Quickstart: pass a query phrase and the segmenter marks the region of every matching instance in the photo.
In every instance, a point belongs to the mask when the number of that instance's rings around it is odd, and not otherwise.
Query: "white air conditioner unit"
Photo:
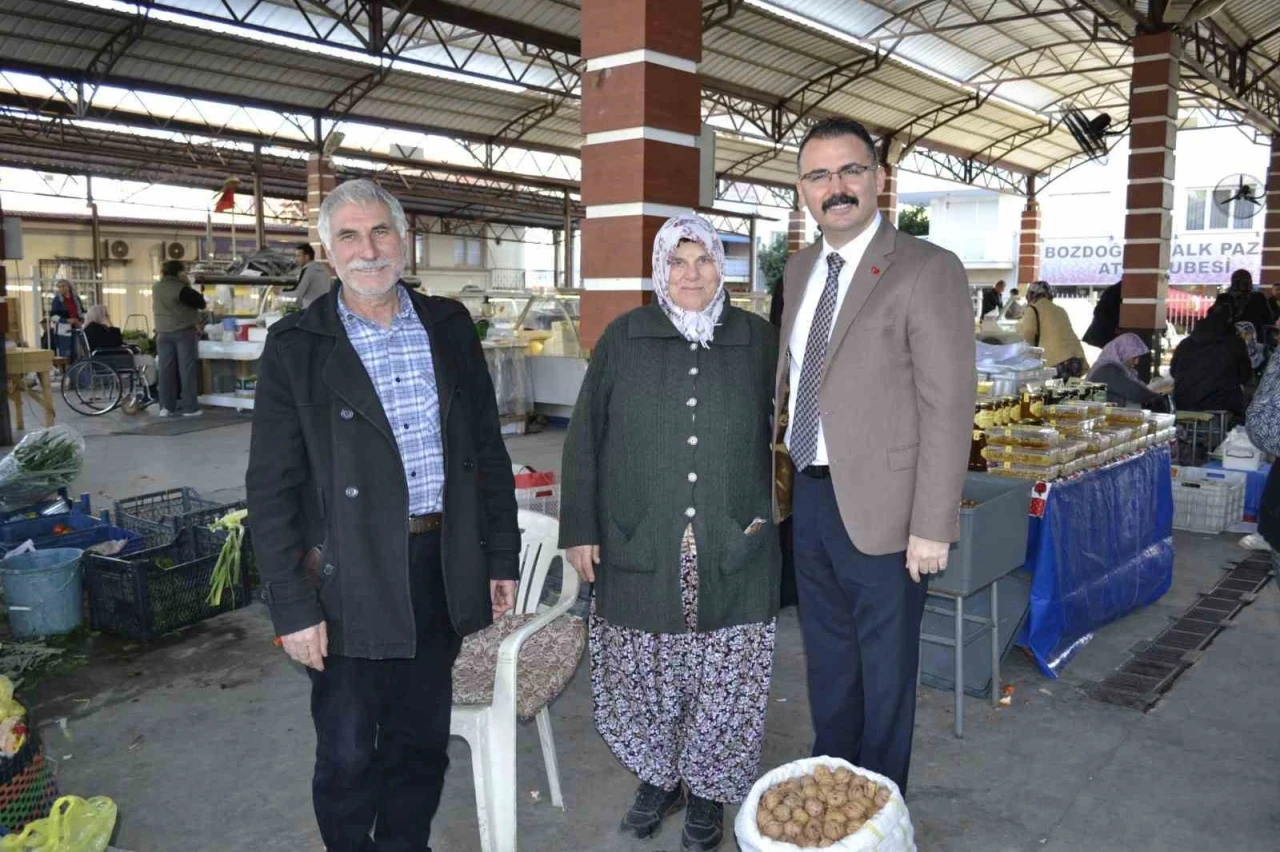
[[[114,260],[118,261],[127,260],[130,256],[130,247],[129,243],[121,239],[105,239],[103,243],[102,257],[107,260]]]
[[[185,244],[179,241],[170,241],[161,244],[161,252],[164,260],[184,260],[186,253],[186,249]]]

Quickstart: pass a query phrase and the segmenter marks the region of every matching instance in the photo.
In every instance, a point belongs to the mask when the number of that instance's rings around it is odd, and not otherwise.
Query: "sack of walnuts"
[[[915,852],[914,833],[907,807],[894,781],[836,758],[820,757],[800,760],[776,768],[758,780],[739,810],[734,826],[740,852],[798,852],[823,849],[844,852]]]

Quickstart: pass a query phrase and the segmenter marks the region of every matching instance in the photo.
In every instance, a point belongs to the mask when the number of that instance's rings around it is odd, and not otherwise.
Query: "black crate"
[[[180,487],[146,494],[115,501],[113,514],[118,524],[129,529],[137,529],[129,524],[136,521],[156,522],[168,524],[176,532],[180,527],[174,524],[173,520],[188,513],[215,507],[215,502],[202,498],[196,490],[188,487]]]
[[[224,593],[221,605],[208,604],[210,580],[226,534],[216,534],[201,526],[185,527],[170,544],[137,553],[123,559],[86,553],[83,560],[84,582],[88,594],[91,628],[144,641],[148,641],[215,615],[242,607],[250,601],[247,566],[242,564],[241,582]],[[172,567],[159,567],[156,562],[172,562]]]

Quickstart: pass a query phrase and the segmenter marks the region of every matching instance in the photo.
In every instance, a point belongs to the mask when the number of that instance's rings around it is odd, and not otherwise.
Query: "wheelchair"
[[[100,416],[119,408],[127,415],[137,414],[156,401],[135,360],[136,348],[129,346],[102,348],[90,351],[84,330],[76,330],[74,337],[78,358],[64,373],[61,383],[61,395],[71,409],[86,416]]]

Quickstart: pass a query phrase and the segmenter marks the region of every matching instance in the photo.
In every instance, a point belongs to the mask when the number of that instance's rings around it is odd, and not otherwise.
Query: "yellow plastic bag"
[[[117,815],[117,805],[108,797],[97,797],[87,800],[74,796],[63,796],[54,803],[50,816],[29,823],[20,834],[0,838],[0,852],[105,852],[114,828]]]

